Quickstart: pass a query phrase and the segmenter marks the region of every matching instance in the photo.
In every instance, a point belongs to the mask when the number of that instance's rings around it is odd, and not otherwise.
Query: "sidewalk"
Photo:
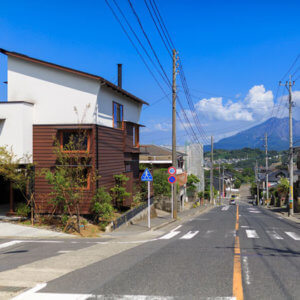
[[[278,207],[272,207],[274,206],[267,207],[267,206],[263,208],[265,208],[283,217],[296,223],[299,223],[300,225],[300,213],[294,213],[294,215],[292,216],[288,216],[288,213],[286,208]]]
[[[70,235],[64,233],[52,231],[50,230],[37,228],[29,227],[29,226],[13,224],[8,222],[0,222],[0,238],[12,238],[10,237],[17,238],[63,238],[70,237]]]
[[[160,210],[156,209],[157,217],[151,218],[150,223],[151,227],[149,231],[148,224],[148,219],[146,218],[139,221],[133,224],[125,225],[117,229],[111,233],[104,234],[110,236],[124,236],[130,234],[134,234],[145,233],[151,231],[155,231],[171,223],[178,221],[182,221],[195,215],[197,215],[209,210],[214,207],[210,205],[204,205],[206,206],[201,206],[194,208],[187,209],[181,212],[178,212],[178,216],[177,220],[173,220],[170,213]]]

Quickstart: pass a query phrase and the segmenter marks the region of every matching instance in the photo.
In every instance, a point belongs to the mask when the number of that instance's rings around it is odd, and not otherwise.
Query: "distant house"
[[[203,145],[201,144],[189,144],[185,146],[180,146],[179,145],[178,150],[186,154],[184,158],[187,173],[196,175],[200,181],[200,182],[196,184],[197,188],[197,192],[204,191],[204,171],[203,150]]]
[[[140,164],[144,164],[148,166],[153,170],[157,169],[166,168],[166,169],[172,166],[172,151],[167,148],[155,145],[140,145],[140,153],[139,160]],[[177,175],[181,174],[185,171],[184,158],[186,154],[177,151]],[[179,198],[181,204],[184,201],[186,201],[186,190],[185,186],[181,186],[179,192]]]
[[[87,73],[30,57],[21,54],[0,49],[1,53],[7,55],[8,61],[8,84],[7,88],[8,102],[0,102],[0,145],[7,145],[12,146],[14,152],[19,158],[30,155],[30,162],[36,163],[36,169],[55,167],[56,157],[53,151],[53,138],[59,139],[62,144],[66,143],[71,133],[76,135],[78,128],[85,130],[87,137],[86,149],[92,156],[90,168],[95,168],[102,177],[92,185],[87,177],[86,196],[86,201],[81,204],[81,213],[86,214],[90,213],[90,201],[98,187],[102,186],[108,189],[114,185],[113,175],[123,173],[130,178],[128,182],[128,191],[132,193],[134,184],[139,180],[139,154],[140,150],[139,141],[140,115],[142,107],[146,102],[123,89],[121,67],[119,67],[118,86],[99,76]],[[35,183],[36,204],[40,213],[49,212],[49,207],[45,197],[50,191],[50,187],[43,178],[36,178]],[[132,200],[131,196],[123,205],[130,205]]]
[[[140,157],[139,155],[140,164],[147,164],[151,165],[155,168],[167,168],[171,166],[172,166],[172,152],[170,149],[160,146],[149,144],[151,145],[140,145]],[[178,165],[177,172],[178,174],[182,173],[184,168],[184,158],[185,154],[177,151],[177,167]]]

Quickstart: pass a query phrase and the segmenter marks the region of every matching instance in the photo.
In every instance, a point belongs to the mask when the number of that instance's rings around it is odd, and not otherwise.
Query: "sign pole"
[[[148,226],[149,230],[151,228],[150,219],[150,212],[151,214],[150,209],[150,181],[148,181]]]
[[[172,200],[174,200],[173,185],[172,183],[171,186],[171,218],[173,218],[173,214],[174,206],[173,208],[174,201]]]

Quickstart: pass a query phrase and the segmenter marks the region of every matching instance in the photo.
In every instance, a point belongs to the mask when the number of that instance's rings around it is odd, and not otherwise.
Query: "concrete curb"
[[[264,209],[284,218],[287,220],[292,221],[298,224],[300,224],[300,220],[292,216],[288,216],[283,212],[275,212],[271,209],[273,208],[269,208],[265,207]]]

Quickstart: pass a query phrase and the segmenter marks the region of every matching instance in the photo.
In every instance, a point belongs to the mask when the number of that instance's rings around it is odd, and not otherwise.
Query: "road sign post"
[[[142,181],[146,182],[147,180],[148,184],[148,226],[149,230],[151,228],[150,217],[151,212],[150,207],[150,182],[154,180],[153,179],[152,175],[148,169],[149,168],[146,168],[142,175],[141,180]]]
[[[169,167],[168,169],[168,173],[171,175],[168,177],[168,181],[171,185],[171,218],[174,218],[174,205],[176,208],[177,206],[177,205],[175,206],[174,203],[174,188],[176,188],[176,186],[172,185],[177,182],[176,173],[177,171],[175,167]]]

